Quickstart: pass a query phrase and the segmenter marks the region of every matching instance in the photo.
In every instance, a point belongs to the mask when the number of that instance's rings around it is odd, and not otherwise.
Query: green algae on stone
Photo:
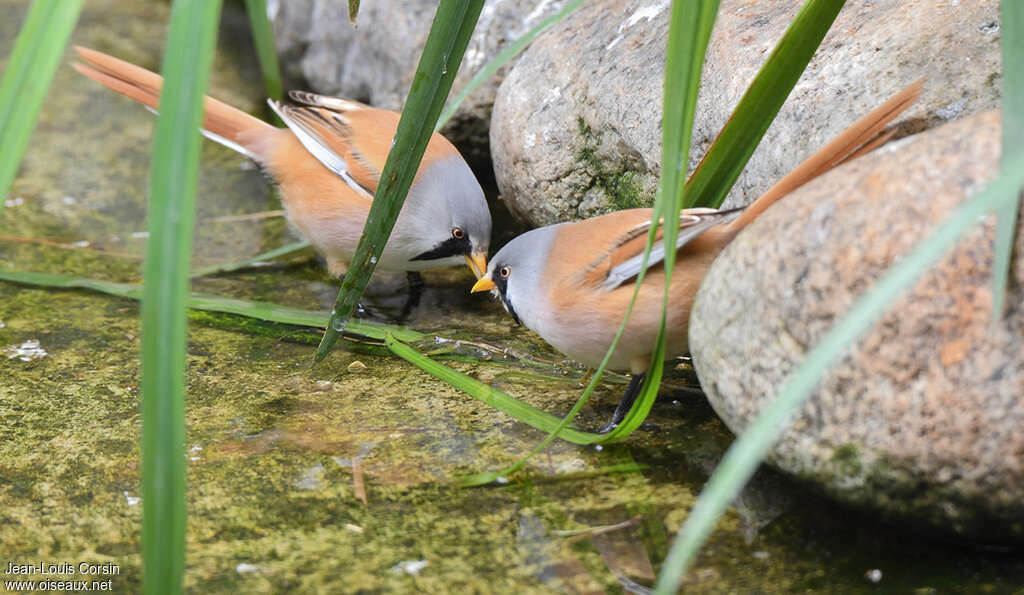
[[[577,117],[577,140],[580,146],[576,153],[576,158],[589,178],[589,187],[584,190],[580,206],[580,217],[617,210],[653,206],[658,179],[648,172],[636,170],[623,163],[620,167],[611,167],[609,163],[599,155],[600,140],[582,117]]]
[[[862,467],[857,446],[851,443],[847,443],[834,450],[832,460],[839,464],[846,465],[851,473],[859,475],[862,470]]]

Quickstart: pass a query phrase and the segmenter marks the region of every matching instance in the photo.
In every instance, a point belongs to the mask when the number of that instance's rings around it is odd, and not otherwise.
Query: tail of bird
[[[146,106],[154,111],[158,110],[163,79],[155,73],[98,51],[76,46],[76,51],[85,63],[76,63],[72,65],[78,72]],[[207,96],[204,100],[203,134],[209,138],[254,159],[260,160],[247,145],[252,136],[251,131],[274,130],[273,126],[240,110]]]
[[[923,87],[924,79],[920,79],[902,90],[887,101],[857,121],[786,175],[744,210],[742,214],[729,224],[728,230],[734,234],[758,217],[761,213],[777,201],[811,180],[842,164],[879,147],[891,138],[895,130],[884,131],[885,127],[918,99]]]

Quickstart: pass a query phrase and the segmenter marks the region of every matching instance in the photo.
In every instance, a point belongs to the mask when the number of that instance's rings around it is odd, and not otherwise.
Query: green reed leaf
[[[82,6],[82,0],[36,0],[31,6],[16,41],[0,84],[0,181],[0,215],[2,213],[6,196],[16,175],[44,100]]]
[[[1006,74],[1024,72],[1024,4],[1018,0],[1003,0],[1001,7],[1002,29],[1001,43],[1003,68],[1002,129],[1002,144],[1001,151],[1004,170],[1011,157],[1024,152],[1024,78]],[[994,252],[993,273],[993,322],[1001,321],[1004,311],[1005,297],[1018,221],[1020,200],[1009,203],[998,215]]]
[[[186,518],[185,497],[184,409],[188,275],[193,236],[195,195],[201,138],[198,132],[202,119],[203,101],[213,57],[221,4],[219,0],[177,0],[173,5],[162,71],[164,79],[154,137],[150,182],[150,196],[141,325],[142,503],[143,586],[146,593],[180,593],[183,584]]]
[[[268,18],[268,14],[265,0],[246,0],[246,7],[255,44],[267,95],[272,98],[280,100],[283,96],[283,88],[272,26]]]
[[[844,4],[846,0],[808,0],[797,15],[740,100],[729,119],[688,181],[688,193],[682,208],[697,207],[719,207],[722,203],[810,60]]]
[[[525,34],[509,44],[476,73],[470,81],[453,98],[442,113],[434,129],[439,131],[451,118],[457,111],[460,105],[478,88],[486,82],[500,69],[526,48],[536,37],[565,18],[581,6],[585,0],[574,0],[567,4],[557,13],[543,20]]]
[[[339,292],[335,308],[315,357],[317,361],[326,357],[349,320],[370,279],[407,195],[482,8],[484,0],[441,0],[438,8],[399,122],[394,142],[386,160],[363,232]]]
[[[232,314],[272,322],[322,329],[329,314],[326,310],[304,310],[266,302],[253,301],[192,292],[187,297],[187,306],[192,309]],[[84,289],[135,300],[142,300],[142,285],[111,282],[102,280],[28,271],[8,271],[0,269],[0,280],[32,286],[68,289]],[[381,341],[389,334],[402,341],[414,342],[426,339],[430,336],[405,327],[375,322],[353,319],[346,330],[346,334],[353,337],[364,337]]]
[[[242,260],[233,262],[213,265],[195,270],[191,274],[191,278],[196,278],[211,275],[235,271],[251,267],[258,263],[275,259],[301,251],[309,247],[310,243],[304,240],[300,240],[259,254]]]

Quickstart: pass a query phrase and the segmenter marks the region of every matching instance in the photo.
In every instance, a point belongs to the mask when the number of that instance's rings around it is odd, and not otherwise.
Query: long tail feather
[[[77,63],[71,65],[80,73],[154,110],[158,110],[162,85],[162,77],[150,71],[101,52],[77,46],[76,50],[85,64]],[[275,130],[273,126],[242,111],[210,97],[204,99],[204,114],[203,131],[205,136],[245,155],[258,159],[246,145],[253,136],[241,134],[255,130]]]
[[[920,79],[902,90],[880,106],[861,118],[799,165],[756,200],[736,219],[728,226],[728,230],[734,234],[758,217],[763,211],[780,199],[813,179],[842,164],[879,147],[892,137],[895,131],[884,131],[885,127],[918,99],[923,87],[924,79]]]

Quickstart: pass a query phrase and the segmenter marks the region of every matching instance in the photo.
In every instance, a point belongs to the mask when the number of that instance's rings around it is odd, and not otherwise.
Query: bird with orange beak
[[[643,254],[653,215],[652,209],[629,209],[581,221],[558,224],[535,229],[516,237],[493,256],[486,273],[472,288],[473,292],[492,291],[516,322],[531,329],[564,354],[594,369],[600,365],[621,325],[643,263]],[[666,327],[666,359],[687,353],[688,324],[693,301],[703,277],[718,253],[750,222],[785,195],[831,168],[882,145],[896,131],[883,129],[919,97],[923,81],[915,82],[840,134],[745,209],[718,210],[705,208],[683,209],[679,216],[675,266],[671,279]],[[631,381],[610,422],[599,431],[608,432],[624,419],[642,387],[660,324],[666,277],[663,264],[666,248],[659,235],[653,246],[631,316],[607,367],[632,373]]]
[[[325,256],[331,274],[342,274],[354,253],[399,122],[399,113],[342,99],[295,91],[289,95],[299,106],[267,101],[288,127],[281,129],[210,97],[205,98],[202,134],[254,160],[279,185],[286,213],[309,242]],[[482,189],[464,159],[447,139],[435,132],[431,137],[409,193],[377,265],[382,270],[412,272],[466,262],[479,278],[485,270],[492,222]],[[83,62],[72,65],[80,73],[156,111],[159,106],[162,76],[95,50],[75,47]]]

